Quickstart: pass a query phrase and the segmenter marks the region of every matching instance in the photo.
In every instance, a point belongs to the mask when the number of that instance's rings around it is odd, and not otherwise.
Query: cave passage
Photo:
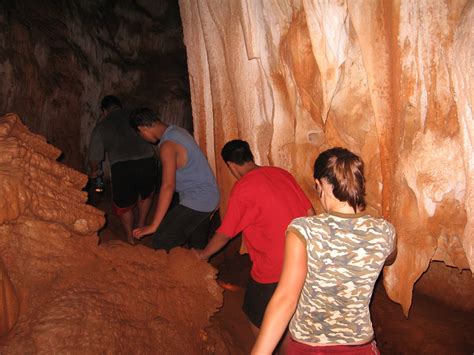
[[[248,354],[255,340],[241,307],[251,264],[247,254],[240,254],[241,240],[239,236],[207,263],[197,260],[192,250],[177,248],[168,253],[152,250],[150,237],[129,246],[121,224],[111,207],[110,167],[106,158],[103,191],[86,191],[87,159],[92,131],[101,118],[100,100],[106,95],[116,95],[128,109],[149,107],[166,123],[182,127],[193,135],[217,179],[221,196],[220,213],[225,214],[228,198],[235,181],[219,154],[224,143],[237,137],[249,142],[258,164],[282,167],[292,173],[319,213],[323,211],[314,190],[312,171],[315,156],[332,146],[348,147],[365,161],[367,213],[390,220],[397,232],[398,259],[380,275],[372,298],[371,315],[378,346],[383,354],[472,354],[474,350],[474,280],[474,127],[472,123],[474,100],[474,2],[469,0],[416,2],[409,0],[392,1],[208,0],[55,1],[7,0],[0,2],[0,324],[0,354],[58,352],[81,353],[197,353]],[[155,192],[151,212],[157,206]]]

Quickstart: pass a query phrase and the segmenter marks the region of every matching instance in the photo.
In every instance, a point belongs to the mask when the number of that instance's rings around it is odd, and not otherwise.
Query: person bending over
[[[101,108],[104,119],[97,124],[92,133],[88,154],[89,176],[92,180],[97,177],[100,162],[104,160],[106,153],[111,167],[112,197],[113,202],[112,209],[114,214],[118,215],[125,230],[128,242],[134,244],[135,239],[131,236],[134,224],[134,207],[138,204],[138,217],[137,226],[141,227],[145,225],[145,220],[150,209],[155,188],[157,173],[155,154],[152,145],[144,141],[130,128],[129,121],[130,111],[122,108],[120,100],[116,96],[108,95],[101,100]]]
[[[261,331],[251,354],[271,354],[291,318],[289,326],[290,337],[286,346],[287,354],[378,354],[369,311],[369,304],[375,283],[384,265],[393,262],[396,255],[396,241],[394,227],[384,219],[371,216],[365,213],[365,184],[362,160],[357,156],[344,148],[333,148],[320,154],[314,163],[314,176],[317,193],[325,212],[316,216],[294,219],[288,227],[284,263],[281,279],[266,311]]]
[[[130,117],[130,124],[145,141],[159,145],[159,154],[162,167],[162,177],[158,201],[151,224],[134,230],[132,235],[138,239],[153,233],[153,240],[152,244],[155,249],[164,249],[168,251],[176,246],[189,245],[194,248],[203,248],[207,243],[210,218],[218,206],[220,196],[216,181],[208,162],[192,136],[185,130],[179,127],[163,123],[153,111],[147,108],[135,110]],[[168,211],[175,191],[179,194],[179,203]]]
[[[226,213],[221,225],[205,249],[197,254],[200,259],[207,259],[222,248],[231,238],[242,232],[244,241],[247,247],[252,264],[251,272],[244,299],[243,310],[250,322],[254,334],[258,333],[266,307],[273,293],[280,278],[283,260],[285,240],[285,231],[288,225],[293,218],[315,214],[311,203],[294,178],[290,173],[278,167],[260,166],[256,164],[248,143],[241,140],[232,140],[225,144],[221,153],[223,159],[233,176],[238,180],[234,185],[230,194]]]

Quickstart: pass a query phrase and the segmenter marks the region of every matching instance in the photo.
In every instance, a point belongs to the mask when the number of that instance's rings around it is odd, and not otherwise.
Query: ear
[[[333,185],[328,182],[327,179],[323,178],[320,180],[321,186],[321,188],[325,195],[329,197],[333,197],[334,199],[333,190]]]
[[[315,178],[314,181],[315,183],[315,187],[319,198],[323,197],[322,196],[322,188],[321,184],[319,180]]]
[[[238,169],[238,165],[232,162],[226,162],[227,165],[232,175],[237,179],[239,179],[240,178],[240,174]]]

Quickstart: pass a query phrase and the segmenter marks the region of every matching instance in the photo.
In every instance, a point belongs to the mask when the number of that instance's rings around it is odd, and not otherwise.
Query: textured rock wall
[[[211,353],[216,347],[225,351],[225,345],[215,341],[216,331],[207,332],[210,316],[215,313],[222,303],[222,291],[215,281],[216,270],[207,263],[198,260],[191,251],[178,248],[168,254],[141,246],[133,247],[120,242],[98,246],[97,230],[104,225],[104,213],[86,204],[87,193],[80,190],[88,180],[86,176],[55,161],[61,152],[47,143],[43,137],[30,133],[14,113],[0,118],[0,354],[55,353],[83,354],[88,353],[131,353],[194,354]]]
[[[32,131],[43,135],[50,142],[62,150],[65,164],[82,170],[91,132],[99,117],[99,102],[103,95],[110,94],[119,95],[127,106],[146,105],[161,113],[165,120],[192,130],[191,113],[185,54],[177,0],[96,1],[92,0],[78,1],[69,0],[63,1],[5,0],[0,3],[0,115],[10,112],[17,112]]]
[[[220,149],[227,140],[239,137],[250,142],[259,163],[281,166],[293,172],[315,204],[317,200],[313,190],[312,163],[319,152],[333,146],[344,146],[361,155],[366,163],[368,212],[388,218],[397,227],[399,256],[395,264],[385,269],[384,282],[390,297],[402,305],[406,315],[412,302],[412,286],[428,267],[431,260],[439,260],[460,269],[474,269],[473,152],[474,130],[472,118],[473,93],[474,3],[468,0],[448,1],[318,0],[257,1],[179,0],[187,52],[195,132],[196,138],[207,154],[220,182],[225,204],[233,179],[220,159]]]

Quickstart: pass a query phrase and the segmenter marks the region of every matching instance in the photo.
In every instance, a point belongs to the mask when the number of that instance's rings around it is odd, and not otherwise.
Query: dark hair
[[[348,150],[343,148],[337,147],[322,152],[315,161],[314,168],[314,178],[320,180],[324,177],[333,187],[333,193],[336,198],[341,201],[348,202],[355,212],[358,210],[364,210],[366,206],[365,199],[365,189],[364,166],[363,162],[359,157]]]
[[[226,143],[222,149],[221,155],[225,163],[230,162],[234,163],[238,165],[242,165],[247,162],[254,162],[254,158],[249,146],[248,142],[241,140],[233,140]]]
[[[120,108],[122,108],[122,105],[120,100],[115,96],[111,95],[107,95],[101,100],[101,104],[100,106],[102,110],[110,110],[110,109],[115,107]]]
[[[158,116],[155,112],[148,108],[144,107],[145,108],[140,108],[132,111],[129,117],[130,124],[135,131],[138,131],[138,127],[142,126],[149,127],[153,126],[153,124],[157,122],[162,122]]]

